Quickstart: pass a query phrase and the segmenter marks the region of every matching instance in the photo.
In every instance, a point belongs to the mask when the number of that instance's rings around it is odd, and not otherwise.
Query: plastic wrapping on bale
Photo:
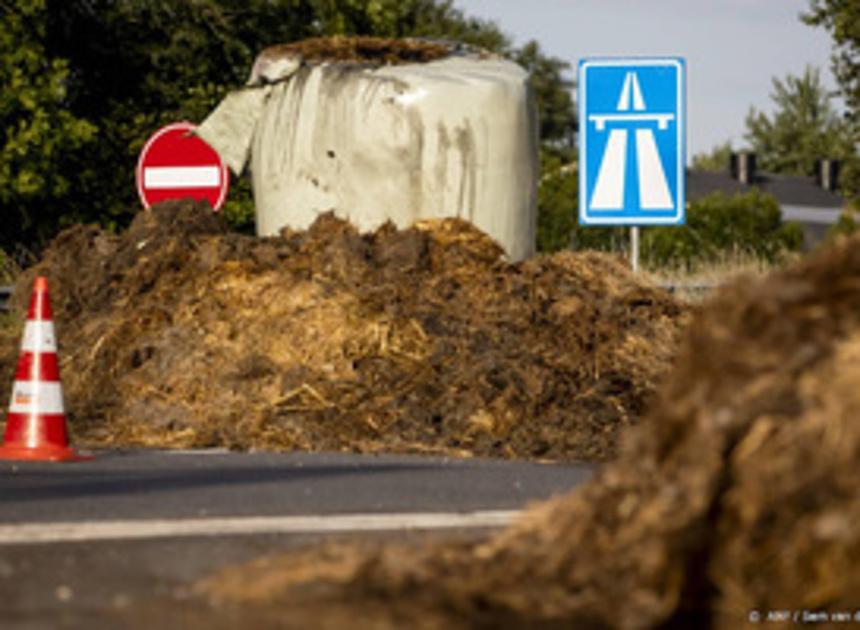
[[[281,228],[307,229],[320,213],[331,210],[363,231],[375,230],[389,219],[402,229],[421,219],[452,217],[466,219],[500,243],[513,260],[523,259],[534,251],[537,166],[536,113],[526,71],[514,63],[486,53],[457,51],[454,47],[417,43],[403,52],[393,40],[376,46],[395,46],[391,55],[417,62],[383,65],[345,59],[336,45],[351,40],[318,40],[317,48],[290,46],[268,49],[258,57],[248,86],[229,95],[199,127],[200,135],[215,147],[237,174],[250,162],[256,206],[258,235],[275,235]]]

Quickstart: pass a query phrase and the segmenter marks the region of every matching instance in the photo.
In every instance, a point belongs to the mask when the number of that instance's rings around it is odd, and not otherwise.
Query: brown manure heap
[[[35,273],[48,275],[55,308],[67,409],[75,437],[92,445],[421,452],[566,459],[604,459],[615,452],[617,430],[638,420],[672,356],[685,311],[663,292],[639,283],[617,260],[603,255],[565,253],[510,265],[494,242],[465,222],[444,219],[399,232],[389,224],[366,236],[331,215],[323,215],[309,230],[262,240],[228,232],[206,206],[189,203],[165,204],[138,215],[127,231],[115,237],[94,227],[74,227],[61,234],[46,251],[42,262],[19,278],[15,307],[21,313]],[[10,382],[19,343],[16,330],[1,346],[0,375]]]
[[[287,56],[299,57],[309,63],[338,62],[347,62],[370,65],[400,65],[408,63],[426,63],[449,57],[457,48],[452,44],[416,39],[395,39],[366,36],[333,36],[307,39],[294,43],[271,46],[263,51],[262,56],[272,58]]]
[[[284,558],[270,558],[214,576],[199,587],[210,599],[235,605],[226,609],[282,622],[314,620],[316,627],[335,627],[344,620],[364,618],[367,627],[388,628],[417,618],[423,627],[701,628],[744,628],[752,611],[808,615],[807,619],[836,619],[841,612],[853,617],[860,592],[860,380],[860,237],[854,237],[764,280],[738,284],[726,290],[690,323],[677,365],[648,419],[630,432],[618,460],[606,466],[591,483],[567,497],[535,508],[516,526],[483,543],[431,547],[418,551],[389,547],[375,553],[340,547],[308,551]]]

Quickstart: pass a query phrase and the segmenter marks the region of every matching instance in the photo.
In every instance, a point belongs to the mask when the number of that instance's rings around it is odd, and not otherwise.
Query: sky
[[[825,30],[805,25],[798,16],[810,6],[808,0],[456,0],[454,4],[468,15],[492,20],[519,45],[535,38],[545,53],[569,61],[573,78],[579,59],[590,56],[661,55],[685,57],[688,76],[688,157],[707,151],[729,139],[736,150],[744,147],[745,118],[751,106],[761,111],[772,112],[772,78],[802,74],[807,65],[820,67],[826,88],[837,89],[830,70],[831,39]]]

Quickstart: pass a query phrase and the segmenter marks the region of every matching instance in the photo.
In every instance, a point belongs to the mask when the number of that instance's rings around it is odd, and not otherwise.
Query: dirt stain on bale
[[[498,245],[469,224],[458,220],[426,222],[404,231],[389,225],[365,235],[330,214],[322,215],[309,230],[261,240],[228,232],[205,205],[184,202],[160,205],[139,214],[129,229],[116,237],[91,227],[74,227],[57,237],[40,264],[20,278],[15,307],[22,312],[33,275],[48,275],[54,300],[68,413],[76,438],[97,445],[418,452],[559,459],[606,459],[615,453],[618,430],[637,421],[673,356],[686,311],[663,292],[640,283],[618,260],[603,255],[564,253],[510,265]],[[0,369],[11,375],[18,340],[9,338]]]
[[[351,615],[372,627],[393,628],[403,619],[420,618],[427,627],[744,628],[751,611],[854,612],[860,590],[860,530],[856,527],[860,514],[860,304],[860,237],[854,237],[765,280],[742,282],[724,292],[690,324],[678,364],[647,420],[631,431],[619,459],[605,467],[591,483],[566,498],[536,507],[516,526],[482,544],[433,546],[419,550],[389,547],[373,552],[357,549],[322,559],[347,568],[347,575],[331,566],[305,582],[296,573],[266,583],[264,593],[259,581],[277,574],[257,564],[228,570],[201,584],[199,590],[218,603],[297,620],[315,619],[317,627],[332,627]],[[271,567],[288,567],[292,556],[268,560]],[[306,565],[313,549],[301,557]]]

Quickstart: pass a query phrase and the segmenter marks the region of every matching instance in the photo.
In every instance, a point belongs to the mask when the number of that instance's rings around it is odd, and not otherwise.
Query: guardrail
[[[8,301],[13,291],[13,286],[0,286],[0,312],[4,312],[8,310]]]

